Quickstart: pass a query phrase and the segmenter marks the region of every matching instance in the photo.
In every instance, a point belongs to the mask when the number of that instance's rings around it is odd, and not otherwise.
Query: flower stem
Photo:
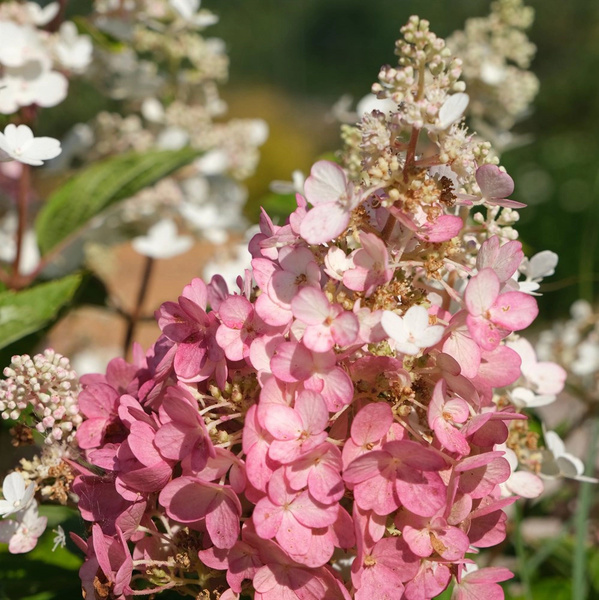
[[[16,249],[12,272],[11,287],[19,287],[21,277],[19,267],[21,259],[22,253],[23,240],[26,228],[27,221],[28,203],[30,183],[30,167],[23,163],[20,177],[17,200],[18,219],[16,237]]]
[[[587,561],[588,527],[589,514],[591,507],[594,493],[593,484],[583,481],[580,486],[575,517],[575,534],[574,557],[572,579],[572,600],[585,600],[588,596]],[[586,475],[591,475],[594,467],[599,436],[599,419],[595,418],[591,421],[589,450],[586,465]]]
[[[140,317],[141,311],[147,292],[155,260],[151,257],[146,257],[143,274],[134,308],[128,317],[127,329],[123,345],[123,354],[126,359],[129,354],[133,337],[137,323]]]

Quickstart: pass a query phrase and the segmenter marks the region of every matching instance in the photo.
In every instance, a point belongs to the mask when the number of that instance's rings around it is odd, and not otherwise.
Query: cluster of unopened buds
[[[527,419],[510,400],[510,389],[533,387],[536,393],[558,393],[564,381],[560,371],[551,371],[557,381],[538,383],[531,368],[525,377],[517,336],[537,315],[533,278],[512,226],[519,203],[509,199],[514,187],[511,177],[491,160],[487,145],[473,140],[460,120],[468,98],[459,82],[459,66],[425,22],[413,17],[405,28],[399,68],[383,71],[375,92],[382,98],[401,98],[388,116],[375,110],[362,119],[363,171],[353,178],[338,164],[320,160],[314,165],[287,223],[278,227],[263,212],[259,232],[248,244],[253,263],[232,293],[218,275],[207,285],[195,278],[175,302],[166,302],[156,314],[162,334],[145,356],[138,347],[132,364],[114,358],[105,375],[84,376],[78,406],[84,417],[76,439],[87,460],[74,484],[82,517],[92,524],[88,541],[76,538],[87,557],[80,574],[88,597],[129,598],[175,588],[184,595],[229,600],[250,594],[255,600],[432,599],[454,582],[455,599],[504,598],[498,583],[512,577],[507,568],[490,566],[473,572],[469,556],[506,538],[506,508],[519,497],[539,496],[543,483],[533,471],[517,470],[516,454],[531,436],[509,428]]]
[[[72,442],[77,428],[82,421],[77,402],[79,383],[76,373],[71,369],[69,359],[47,348],[43,354],[36,355],[32,358],[27,355],[13,357],[11,365],[4,369],[5,379],[0,381],[0,416],[5,420],[19,420],[23,412],[31,409],[35,423],[35,429],[46,436],[45,440],[49,444],[59,441]]]

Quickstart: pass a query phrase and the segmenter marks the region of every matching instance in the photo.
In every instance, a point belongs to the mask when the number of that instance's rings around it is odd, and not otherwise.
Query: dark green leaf
[[[62,187],[52,194],[38,215],[35,226],[40,250],[44,254],[88,223],[92,218],[116,202],[130,197],[145,188],[152,185],[197,158],[201,153],[190,148],[186,148],[179,150],[153,151],[145,154],[131,153],[109,158],[84,169],[65,183]]]
[[[57,315],[58,311],[71,300],[81,281],[81,275],[71,275],[64,278],[41,284],[19,292],[7,291],[0,293],[0,349],[21,338],[40,329]]]

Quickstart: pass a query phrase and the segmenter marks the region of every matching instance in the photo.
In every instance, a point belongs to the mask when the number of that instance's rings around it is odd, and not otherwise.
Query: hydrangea
[[[92,470],[82,463],[73,486],[83,519],[92,525],[89,540],[77,540],[87,558],[80,575],[87,591],[100,579],[108,593],[126,598],[184,586],[198,594],[210,590],[229,600],[248,593],[258,600],[403,598],[417,600],[434,597],[454,582],[455,598],[503,597],[498,583],[512,576],[506,568],[468,572],[469,555],[502,542],[506,533],[505,509],[519,492],[533,498],[543,489],[537,476],[513,465],[528,434],[514,425],[527,419],[508,399],[515,388],[547,389],[535,374],[534,362],[513,348],[515,333],[530,325],[537,313],[536,298],[520,290],[514,276],[525,259],[513,225],[512,179],[491,161],[488,144],[473,140],[460,120],[466,100],[459,65],[425,21],[412,17],[398,43],[399,65],[382,69],[375,93],[395,104],[388,112],[365,113],[359,127],[361,161],[346,168],[326,160],[315,163],[287,223],[275,224],[263,211],[259,230],[248,243],[252,267],[239,276],[234,291],[217,275],[208,284],[194,278],[175,302],[166,302],[156,313],[162,334],[145,355],[137,352],[133,364],[113,361],[105,374],[84,380],[79,405],[84,418],[76,437]],[[486,216],[469,219],[474,204],[485,207]],[[551,393],[562,385],[556,377]]]

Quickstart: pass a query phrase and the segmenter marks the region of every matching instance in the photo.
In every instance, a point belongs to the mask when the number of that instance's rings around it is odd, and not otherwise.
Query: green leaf
[[[0,349],[23,337],[40,329],[57,315],[58,311],[71,300],[81,281],[81,275],[70,275],[61,279],[41,284],[19,292],[7,291],[0,293]]]
[[[39,541],[35,549],[29,553],[16,555],[9,554],[5,545],[0,548],[0,600],[61,600],[81,598],[81,585],[77,572],[82,562],[82,557],[76,555],[64,548],[58,548],[52,553],[54,533],[48,530]]]
[[[282,194],[270,193],[261,199],[260,204],[273,220],[279,224],[283,224],[287,218],[297,207],[295,196],[295,194]]]
[[[79,34],[86,34],[91,37],[95,45],[107,51],[118,52],[125,49],[125,44],[110,34],[95,27],[89,19],[81,16],[76,16],[71,19],[76,23]]]
[[[70,235],[77,231],[94,217],[114,203],[132,196],[141,190],[152,185],[199,157],[202,152],[189,148],[178,150],[153,151],[145,154],[132,153],[116,156],[94,164],[84,169],[69,180],[59,189],[52,194],[38,215],[35,226],[40,250],[45,254]]]

